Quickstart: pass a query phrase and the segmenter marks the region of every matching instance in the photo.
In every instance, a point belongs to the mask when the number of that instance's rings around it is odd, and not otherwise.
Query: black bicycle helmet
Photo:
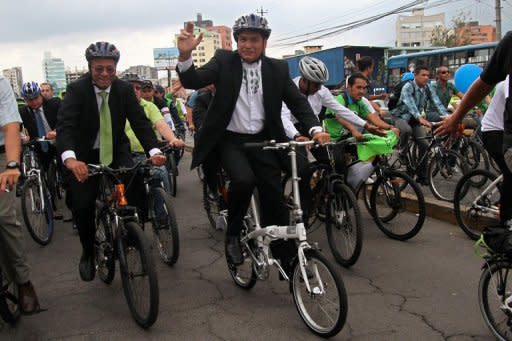
[[[142,83],[143,81],[139,75],[135,73],[125,73],[121,78],[121,80],[128,81],[126,82],[131,82]]]
[[[120,57],[120,52],[115,46],[115,45],[108,42],[97,42],[92,44],[86,49],[85,54],[87,61],[89,62],[94,59],[100,58],[104,58],[113,59],[117,63]]]
[[[240,32],[245,31],[256,31],[262,34],[265,39],[268,39],[271,33],[271,30],[266,19],[266,18],[253,14],[245,15],[237,19],[233,27],[233,34],[235,41],[238,41],[238,36]]]

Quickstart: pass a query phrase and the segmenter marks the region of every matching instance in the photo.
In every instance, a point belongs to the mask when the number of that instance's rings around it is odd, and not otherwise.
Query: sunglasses
[[[448,74],[451,72],[449,71],[441,71],[440,74]]]
[[[115,67],[107,66],[108,67],[102,66],[95,66],[93,69],[95,73],[102,73],[106,71],[106,73],[111,75],[115,73],[116,71]]]

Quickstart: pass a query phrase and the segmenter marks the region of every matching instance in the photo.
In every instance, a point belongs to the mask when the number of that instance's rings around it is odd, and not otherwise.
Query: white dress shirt
[[[318,117],[323,107],[328,108],[335,112],[336,115],[346,120],[361,129],[366,125],[366,121],[350,110],[340,104],[326,87],[322,85],[316,93],[307,97],[309,103],[313,110],[314,114]],[[283,104],[281,113],[283,124],[287,137],[292,139],[299,133],[293,124],[298,122],[284,102]],[[299,86],[299,81],[301,77],[295,77],[293,80],[297,87]]]
[[[507,76],[505,80],[497,84],[495,93],[489,106],[481,121],[482,126],[481,127],[482,132],[493,131],[504,131],[504,116],[506,100],[509,95],[509,76]]]

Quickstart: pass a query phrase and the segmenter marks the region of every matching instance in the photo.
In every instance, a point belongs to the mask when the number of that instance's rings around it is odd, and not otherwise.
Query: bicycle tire
[[[49,166],[47,173],[48,179],[48,186],[51,190],[52,198],[60,200],[64,197],[64,192],[62,175],[57,167],[56,162],[52,161]]]
[[[157,246],[161,260],[166,264],[170,266],[174,265],[177,261],[179,257],[180,247],[178,226],[175,213],[170,195],[161,188],[155,188],[155,195],[153,199],[154,206],[156,205],[157,197],[161,198],[164,207],[163,208],[167,215],[167,225],[163,228],[157,225],[156,219],[152,221],[154,235]]]
[[[307,266],[306,270],[308,274],[312,274],[308,280],[312,288],[312,293],[308,293],[300,268],[298,260],[296,257],[290,282],[290,287],[296,308],[301,318],[309,329],[316,335],[326,338],[336,335],[341,331],[346,321],[348,307],[346,290],[342,278],[327,259],[317,251],[313,249],[305,250],[305,254],[307,261]],[[314,320],[312,316],[313,311],[305,307],[305,299],[312,299],[315,305],[320,305],[320,300],[324,298],[334,309],[333,317],[329,320],[335,321],[328,326],[321,325],[322,322]],[[324,289],[324,294],[318,286],[318,280],[316,277],[317,270]],[[325,309],[320,312],[322,316],[327,315]],[[334,296],[333,298],[325,299],[326,294]],[[327,284],[328,279],[331,283]]]
[[[370,202],[373,213],[372,216],[379,229],[387,236],[393,239],[404,241],[416,236],[422,228],[426,217],[425,199],[420,187],[410,176],[403,172],[387,169],[376,180],[373,185],[370,198]],[[385,206],[389,208],[390,212],[383,212]],[[398,233],[398,228],[405,230]],[[402,216],[404,216],[404,219],[396,219]],[[405,215],[399,214],[405,211]],[[410,219],[413,223],[407,223]]]
[[[51,204],[50,195],[43,181],[43,199],[40,198],[38,182],[36,178],[32,178],[27,180],[23,186],[21,192],[21,204],[22,216],[28,231],[34,241],[43,246],[49,245],[53,236],[54,227],[53,214],[53,209]],[[35,222],[31,221],[30,216],[32,212],[43,217],[41,228],[35,226]],[[45,208],[44,212],[41,211],[41,204],[44,200]],[[35,207],[31,207],[33,202]]]
[[[344,267],[350,267],[356,263],[361,253],[363,241],[362,219],[357,200],[351,189],[347,185],[340,183],[333,183],[333,193],[330,194],[327,205],[327,215],[325,223],[327,234],[327,239],[332,253],[337,262]],[[337,240],[337,235],[341,235],[341,241]]]
[[[482,169],[489,170],[490,166],[489,156],[482,145],[473,140],[470,140],[463,144],[460,153],[464,160],[465,160],[469,170]]]
[[[207,215],[208,220],[210,224],[213,229],[217,229],[217,219],[219,219],[221,210],[223,209],[222,199],[220,193],[217,198],[210,198],[208,192],[208,186],[206,181],[202,182],[203,190],[203,207]]]
[[[174,197],[176,197],[177,193],[177,167],[176,162],[174,158],[174,153],[172,153],[167,155],[166,168],[168,172],[168,178],[170,186],[169,191],[170,189],[170,194]]]
[[[118,237],[118,249],[120,266],[120,270],[124,293],[132,316],[136,323],[143,328],[147,329],[152,326],[158,317],[159,303],[158,279],[151,250],[142,230],[137,223],[129,221],[125,223],[125,234]],[[131,280],[142,277],[146,278],[149,294],[144,298],[147,302],[148,308],[144,307],[139,310],[140,307],[136,307],[137,299],[134,297],[135,291],[132,286]],[[140,269],[132,269],[132,265],[127,264],[133,259],[140,261]],[[137,253],[138,257],[134,254]]]
[[[498,197],[492,197],[493,193],[490,193],[484,198],[479,201],[479,206],[485,206],[483,211],[477,207],[464,205],[467,203],[472,203],[488,185],[494,181],[497,177],[494,173],[483,169],[477,169],[464,175],[457,185],[454,194],[454,212],[458,225],[466,234],[470,238],[476,241],[479,237],[485,226],[495,225],[499,223],[499,217],[495,217],[493,221],[491,217],[485,217],[485,207],[489,207],[493,202],[498,200]],[[471,178],[481,177],[482,178],[472,182]],[[475,197],[472,197],[473,193],[472,189],[476,189]]]
[[[443,156],[435,155],[429,162],[427,175],[429,180],[429,186],[432,193],[437,199],[449,202],[453,202],[454,198],[454,188],[462,176],[468,172],[467,165],[460,154],[451,150],[447,150]]]
[[[115,257],[114,242],[112,232],[112,223],[110,217],[107,212],[104,210],[99,212],[96,221],[95,243],[96,269],[98,276],[103,283],[110,284],[113,280],[115,276]]]
[[[512,330],[510,326],[512,323],[512,313],[510,310],[510,303],[506,306],[505,301],[508,297],[503,296],[506,294],[510,295],[512,288],[512,264],[506,260],[502,262],[496,263],[490,265],[486,265],[481,275],[478,290],[478,294],[479,306],[483,317],[486,324],[495,337],[501,340],[512,340]],[[500,317],[505,319],[505,330],[500,329],[497,321]],[[496,301],[497,305],[496,310],[496,315],[491,312],[491,301]],[[495,273],[498,278],[493,280]],[[506,271],[504,277],[502,271]],[[492,283],[496,285],[493,289]],[[505,306],[509,309],[504,310]],[[503,283],[495,284],[505,281]]]
[[[19,319],[21,315],[21,308],[18,302],[19,296],[19,287],[13,281],[7,281],[0,268],[0,316],[4,321],[12,326],[16,324]]]

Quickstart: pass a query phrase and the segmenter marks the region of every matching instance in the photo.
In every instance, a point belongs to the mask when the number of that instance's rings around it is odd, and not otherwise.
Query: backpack
[[[412,80],[404,80],[399,83],[393,88],[389,98],[388,106],[388,110],[390,111],[396,108],[398,104],[401,94],[402,88],[408,83],[412,82]],[[414,88],[413,86],[413,90],[414,92]]]

